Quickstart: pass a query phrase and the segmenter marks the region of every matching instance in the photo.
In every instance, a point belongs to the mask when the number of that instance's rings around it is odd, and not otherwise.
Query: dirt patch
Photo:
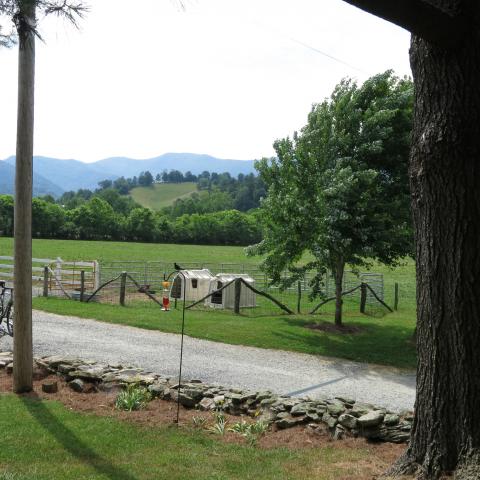
[[[363,332],[364,330],[362,327],[349,325],[342,325],[338,326],[333,323],[325,322],[320,323],[310,323],[303,325],[307,328],[313,330],[317,330],[322,331],[327,333],[344,334],[358,334]]]
[[[157,399],[152,400],[143,411],[127,412],[117,410],[114,405],[116,393],[97,392],[85,393],[76,393],[59,377],[37,369],[34,376],[34,391],[24,395],[31,398],[54,400],[61,402],[68,409],[79,412],[114,418],[150,428],[172,426],[176,425],[177,404]],[[345,465],[345,475],[342,479],[366,480],[375,478],[399,457],[405,449],[404,445],[368,442],[364,439],[347,438],[340,441],[334,441],[326,429],[319,428],[315,430],[306,426],[299,426],[285,430],[279,430],[272,428],[258,440],[257,447],[267,449],[282,447],[290,449],[299,449],[325,447],[368,450],[368,461],[362,461],[354,466],[355,472],[350,475],[351,464]],[[183,428],[193,429],[200,419],[204,419],[203,429],[214,425],[214,414],[180,407],[179,423]],[[5,370],[0,370],[0,393],[12,392],[12,376],[6,374]],[[232,432],[226,432],[224,436],[216,435],[217,439],[229,443],[245,444],[247,440],[243,437]],[[41,386],[44,381],[58,381],[58,392],[51,394],[44,393]],[[255,421],[249,417],[241,417],[225,414],[227,427],[244,420],[250,423]],[[344,466],[337,465],[342,471]]]

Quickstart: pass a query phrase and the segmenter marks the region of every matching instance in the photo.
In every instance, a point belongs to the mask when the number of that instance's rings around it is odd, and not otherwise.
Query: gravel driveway
[[[260,390],[268,389],[276,393],[313,397],[346,395],[361,401],[377,404],[395,410],[412,409],[415,395],[415,375],[386,368],[369,366],[365,364],[304,354],[274,350],[232,345],[185,337],[183,373],[184,378],[196,378],[211,383],[217,383],[222,385]],[[72,317],[62,316],[38,311],[33,311],[34,355],[65,354],[104,362],[134,365],[168,376],[177,376],[180,347],[180,335],[170,334]],[[12,342],[10,338],[5,337],[0,340],[0,350],[11,349]]]

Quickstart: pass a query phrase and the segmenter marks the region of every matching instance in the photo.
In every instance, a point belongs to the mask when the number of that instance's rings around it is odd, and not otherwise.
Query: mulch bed
[[[61,378],[36,369],[34,376],[34,391],[24,395],[31,398],[54,400],[61,402],[66,408],[74,411],[108,417],[130,422],[147,428],[174,426],[176,417],[177,407],[176,403],[157,399],[152,400],[144,410],[131,412],[119,411],[114,406],[116,394],[103,392],[75,393]],[[359,465],[361,473],[355,480],[364,480],[376,478],[403,453],[405,446],[396,444],[369,442],[362,438],[347,438],[340,441],[334,441],[326,430],[313,430],[305,426],[299,426],[285,430],[270,429],[264,436],[259,439],[257,446],[265,449],[281,447],[293,449],[322,447],[328,445],[333,448],[337,445],[342,448],[354,449],[359,448],[370,450],[369,460],[364,467]],[[213,413],[187,409],[180,406],[180,425],[185,428],[193,428],[193,417],[205,417],[209,424],[213,423]],[[4,370],[0,370],[0,393],[12,392],[12,376],[7,374]],[[215,436],[222,441],[241,444],[247,441],[239,435],[229,432],[222,436]],[[42,383],[48,381],[58,381],[58,393],[47,394],[42,391]],[[232,424],[241,421],[240,417],[225,414],[228,423]],[[245,417],[245,421],[252,421],[249,417]]]

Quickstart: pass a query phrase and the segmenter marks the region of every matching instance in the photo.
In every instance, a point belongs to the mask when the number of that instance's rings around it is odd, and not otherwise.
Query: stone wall
[[[61,356],[51,356],[35,359],[37,365],[64,378],[72,389],[78,392],[88,392],[96,390],[109,391],[118,391],[126,385],[132,383],[146,386],[154,397],[171,401],[179,401],[185,408],[196,408],[202,410],[222,410],[233,415],[248,415],[268,422],[282,429],[304,424],[312,428],[328,428],[334,438],[339,439],[345,436],[359,436],[381,441],[400,443],[409,441],[413,417],[411,412],[396,413],[374,405],[357,402],[351,398],[341,397],[318,399],[280,396],[268,391],[251,391],[206,384],[198,380],[185,381],[180,388],[176,380],[136,368],[119,365],[103,365],[96,362]],[[13,359],[11,353],[0,353],[0,368],[5,368],[11,373]]]

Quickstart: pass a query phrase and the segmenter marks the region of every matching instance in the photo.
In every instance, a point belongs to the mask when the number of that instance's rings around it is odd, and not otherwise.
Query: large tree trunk
[[[32,268],[31,264],[32,254],[31,226],[32,220],[32,172],[33,150],[34,116],[34,83],[35,61],[35,41],[33,29],[35,22],[35,4],[31,0],[20,2],[20,14],[17,19],[17,28],[19,36],[18,100],[17,126],[16,167],[14,220],[14,366],[13,375],[14,379],[13,388],[16,393],[30,391],[32,387],[33,354],[32,349]]]
[[[417,464],[426,478],[436,478],[441,472],[456,471],[456,478],[480,479],[480,345],[480,37],[476,29],[472,30],[461,45],[453,50],[434,46],[417,37],[412,37],[411,60],[416,90],[416,99],[410,174],[416,241],[418,326],[417,337],[418,360],[416,409],[411,442],[405,457],[397,465],[397,472]]]
[[[343,300],[342,296],[343,290],[343,281],[344,269],[345,265],[343,260],[339,260],[336,265],[334,274],[335,278],[335,294],[336,298],[335,303],[335,325],[340,327],[342,324],[342,314]]]

